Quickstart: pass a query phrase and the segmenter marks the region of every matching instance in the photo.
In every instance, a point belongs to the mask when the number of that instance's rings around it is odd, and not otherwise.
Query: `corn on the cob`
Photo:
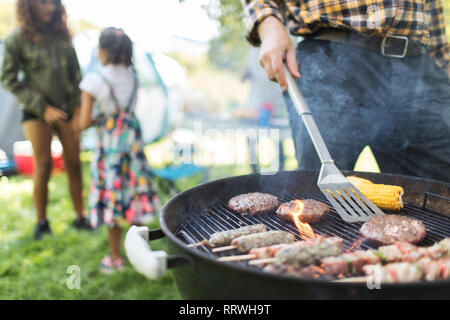
[[[347,177],[349,181],[357,187],[362,194],[363,194],[378,207],[381,209],[397,211],[401,210],[403,208],[403,204],[402,195],[405,193],[402,187],[398,186],[379,184],[375,184],[368,180],[351,176],[353,177]]]

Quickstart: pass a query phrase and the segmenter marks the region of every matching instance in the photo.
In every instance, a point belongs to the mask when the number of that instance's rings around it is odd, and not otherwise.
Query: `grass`
[[[133,299],[180,299],[170,271],[159,280],[151,281],[138,274],[128,262],[123,272],[105,276],[98,271],[99,261],[108,251],[106,228],[101,228],[93,232],[79,231],[70,226],[75,216],[69,196],[66,175],[59,174],[52,177],[50,184],[48,215],[53,233],[40,241],[33,241],[33,230],[35,223],[35,215],[32,200],[32,182],[30,178],[21,177],[1,178],[0,183],[0,299],[118,299],[122,300]],[[70,266],[79,266],[81,289],[72,289],[67,284],[73,274],[67,272]],[[164,249],[165,244],[163,239],[152,242],[152,248],[157,250]],[[89,169],[86,162],[83,169],[87,191]],[[155,222],[149,227],[157,228],[159,223]]]

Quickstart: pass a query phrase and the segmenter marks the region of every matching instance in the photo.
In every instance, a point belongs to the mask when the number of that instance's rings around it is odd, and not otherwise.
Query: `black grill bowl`
[[[161,234],[167,237],[168,266],[172,269],[179,292],[184,299],[450,299],[450,281],[420,282],[400,284],[381,284],[381,289],[369,289],[368,283],[339,283],[323,279],[310,279],[266,273],[255,267],[250,267],[244,262],[217,262],[218,254],[214,254],[206,247],[189,248],[187,244],[197,242],[207,237],[213,232],[252,223],[264,223],[271,229],[283,229],[298,234],[292,225],[278,221],[275,216],[242,217],[226,209],[226,202],[234,195],[251,192],[267,192],[287,200],[297,197],[303,199],[310,197],[326,202],[316,185],[318,172],[294,171],[285,171],[272,175],[261,175],[257,174],[223,179],[207,183],[187,190],[174,197],[165,204],[160,215]],[[427,236],[421,245],[429,245],[445,237],[450,237],[450,225],[449,204],[450,188],[448,183],[405,176],[388,174],[362,173],[345,172],[346,176],[352,174],[380,183],[399,185],[404,188],[406,207],[399,214],[411,215],[423,221],[427,228]],[[350,224],[342,222],[333,209],[326,221],[313,227],[314,231],[328,236],[337,235],[342,237],[347,248],[357,241],[363,250],[375,246],[360,240],[358,231],[361,224]],[[231,255],[237,252],[224,253]]]

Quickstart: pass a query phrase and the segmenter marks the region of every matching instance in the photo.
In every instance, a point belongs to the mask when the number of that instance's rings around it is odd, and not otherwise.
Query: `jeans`
[[[333,159],[340,170],[353,170],[355,162],[363,148],[368,144],[371,148],[382,172],[408,175],[450,182],[450,80],[444,69],[438,67],[430,57],[423,55],[399,59],[386,57],[374,52],[339,43],[317,40],[305,40],[297,47],[297,57],[301,78],[297,80],[300,90],[303,94]],[[284,95],[288,111],[300,170],[320,170],[320,161],[307,132],[286,91]]]

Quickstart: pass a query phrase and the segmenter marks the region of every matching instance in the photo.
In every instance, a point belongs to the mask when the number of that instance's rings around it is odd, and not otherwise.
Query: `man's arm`
[[[431,18],[430,25],[428,29],[430,34],[429,52],[429,56],[433,58],[440,67],[445,68],[450,76],[450,70],[449,66],[450,62],[450,46],[447,41],[445,27],[443,8],[441,0],[427,0],[425,7],[426,11],[430,14]]]
[[[242,0],[245,13],[246,36],[251,45],[261,45],[260,57],[259,61],[266,71],[268,78],[272,81],[278,82],[283,91],[287,90],[287,84],[284,72],[283,63],[285,61],[289,71],[294,77],[299,78],[300,76],[296,59],[296,53],[283,22],[283,16],[280,11],[281,1]]]
[[[261,40],[260,63],[265,69],[269,79],[278,83],[283,91],[287,91],[287,84],[283,64],[285,62],[290,73],[296,78],[300,78],[300,74],[298,70],[298,66],[296,58],[296,51],[284,25],[277,19],[270,16],[263,20],[258,27],[258,33]]]

